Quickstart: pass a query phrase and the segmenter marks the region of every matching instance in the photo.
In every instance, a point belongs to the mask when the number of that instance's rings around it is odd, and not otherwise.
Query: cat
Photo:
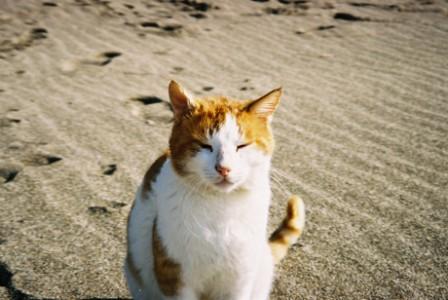
[[[269,176],[271,156],[273,151],[274,141],[270,125],[272,116],[280,101],[281,89],[275,89],[257,100],[238,101],[219,96],[193,100],[176,81],[171,81],[168,90],[174,116],[174,123],[167,151],[154,162],[145,175],[137,194],[128,218],[127,237],[127,255],[124,269],[129,289],[134,299],[223,300],[268,300],[273,279],[274,267],[286,254],[289,246],[295,243],[303,230],[305,219],[305,208],[303,203],[296,195],[289,198],[285,220],[268,239],[266,231],[271,194]]]

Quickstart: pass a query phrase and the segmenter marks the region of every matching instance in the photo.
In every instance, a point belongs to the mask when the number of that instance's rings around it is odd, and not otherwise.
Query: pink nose
[[[222,166],[217,164],[215,167],[216,171],[222,176],[225,177],[230,173],[230,169],[227,167]]]

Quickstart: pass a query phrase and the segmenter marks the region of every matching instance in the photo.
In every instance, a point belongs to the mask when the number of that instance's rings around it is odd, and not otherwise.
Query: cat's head
[[[272,115],[279,103],[281,93],[281,89],[275,89],[264,96],[255,100],[236,101],[223,97],[218,97],[199,99],[192,99],[176,82],[171,81],[169,87],[169,94],[174,114],[174,124],[170,140],[170,148],[172,163],[175,170],[180,176],[190,179],[190,183],[227,193],[239,189],[247,188],[258,178],[260,170],[266,172],[269,165],[274,145],[274,142],[270,126]]]

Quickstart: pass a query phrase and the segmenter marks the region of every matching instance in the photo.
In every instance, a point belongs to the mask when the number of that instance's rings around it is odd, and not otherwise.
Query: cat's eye
[[[244,144],[241,144],[237,146],[237,151],[250,145],[252,143],[248,143]]]
[[[199,142],[200,147],[203,149],[209,150],[211,152],[213,151],[213,147],[210,145]]]

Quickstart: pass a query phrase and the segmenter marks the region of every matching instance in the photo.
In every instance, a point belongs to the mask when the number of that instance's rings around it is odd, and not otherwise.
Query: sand
[[[134,193],[147,167],[166,147],[171,124],[171,114],[167,101],[167,83],[174,78],[196,95],[226,95],[237,98],[255,98],[281,85],[284,91],[282,102],[273,122],[277,143],[272,172],[274,196],[272,203],[270,231],[281,220],[288,194],[299,194],[307,204],[308,216],[305,234],[278,268],[271,299],[448,299],[448,3],[442,0],[426,1],[273,1],[105,1],[101,0],[33,1],[2,0],[0,4],[0,298],[130,298],[122,273],[122,263],[125,253],[125,224]]]

